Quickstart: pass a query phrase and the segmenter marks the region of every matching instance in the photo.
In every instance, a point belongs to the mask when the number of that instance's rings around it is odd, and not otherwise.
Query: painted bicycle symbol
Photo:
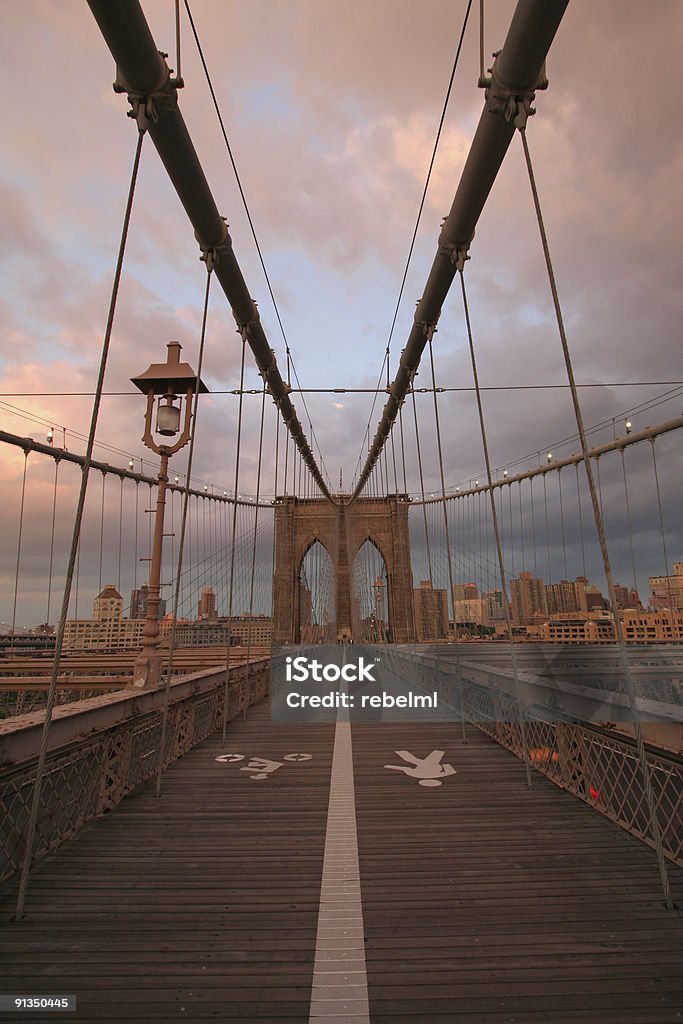
[[[309,753],[294,752],[284,755],[282,762],[258,756],[249,756],[247,764],[240,767],[240,771],[252,773],[246,776],[253,780],[263,780],[269,778],[275,772],[284,767],[286,762],[303,762],[312,760],[313,755]],[[225,764],[234,764],[247,759],[247,755],[239,753],[227,753],[214,758],[217,762]]]

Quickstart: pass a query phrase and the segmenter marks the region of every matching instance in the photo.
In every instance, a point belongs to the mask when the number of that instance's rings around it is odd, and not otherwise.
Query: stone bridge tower
[[[399,494],[378,498],[361,498],[349,505],[347,496],[337,496],[338,504],[334,505],[325,499],[305,499],[293,497],[277,497],[275,504],[275,571],[273,585],[273,644],[297,643],[301,640],[300,577],[303,561],[308,551],[317,540],[329,554],[335,574],[337,640],[353,640],[351,577],[355,556],[367,539],[374,544],[383,558],[387,573],[389,630],[393,643],[406,643],[415,640],[415,625],[408,517],[409,502],[407,496]]]

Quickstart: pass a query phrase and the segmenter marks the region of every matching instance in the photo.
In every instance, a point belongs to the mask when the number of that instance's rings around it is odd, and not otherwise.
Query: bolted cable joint
[[[118,65],[113,88],[115,93],[127,93],[129,102],[132,109],[128,111],[128,116],[137,122],[139,132],[145,132],[150,126],[155,125],[167,115],[177,109],[177,83],[171,77],[170,71],[166,62],[166,54],[159,50],[162,69],[161,77],[157,85],[145,95],[134,90],[129,87]]]
[[[237,325],[237,330],[242,338],[243,342],[247,342],[249,334],[249,328],[253,325],[260,323],[260,317],[258,311],[256,302],[252,299],[252,317],[247,320],[239,321],[233,310],[233,312]]]
[[[415,317],[414,322],[416,326],[421,328],[426,337],[431,340],[438,329],[437,326],[437,321],[424,321]],[[413,368],[410,368],[411,378],[414,377],[417,371],[417,367]]]
[[[221,218],[222,224],[222,236],[217,242],[210,245],[205,244],[194,232],[200,248],[200,260],[205,262],[208,272],[211,273],[220,261],[222,255],[224,255],[232,251],[232,240],[228,228],[229,227],[225,218]]]
[[[532,104],[534,100],[536,91],[548,89],[548,83],[545,71],[545,60],[541,68],[536,82],[530,87],[516,88],[501,81],[497,74],[498,52],[493,54],[494,58],[493,66],[489,71],[489,77],[479,80],[479,86],[485,89],[485,102],[487,110],[491,113],[503,117],[508,122],[512,121],[517,129],[524,130],[528,117],[534,115],[536,111]]]
[[[452,242],[444,233],[443,226],[446,222],[446,218],[444,218],[440,235],[439,234],[437,253],[448,258],[458,271],[462,271],[465,261],[470,259],[469,252],[469,248],[473,239],[465,243]]]

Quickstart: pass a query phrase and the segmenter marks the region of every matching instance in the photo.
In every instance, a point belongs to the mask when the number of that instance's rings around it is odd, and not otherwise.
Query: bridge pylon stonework
[[[354,640],[352,577],[354,559],[366,540],[376,547],[386,566],[389,638],[394,643],[407,643],[415,640],[415,623],[408,515],[409,503],[406,495],[394,494],[379,498],[359,499],[348,505],[348,495],[337,495],[335,505],[324,498],[304,499],[291,496],[277,497],[275,504],[275,568],[273,584],[273,642],[277,644],[301,643],[301,572],[306,553],[318,541],[329,555],[335,576],[336,613],[336,635],[338,641]]]

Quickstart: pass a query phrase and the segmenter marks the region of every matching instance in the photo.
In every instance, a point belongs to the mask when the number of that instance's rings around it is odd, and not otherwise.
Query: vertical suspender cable
[[[586,564],[585,547],[581,498],[579,471],[579,464],[575,464],[577,492],[577,499],[579,522],[582,557],[582,573],[585,579],[586,575]]]
[[[566,579],[568,578],[565,527],[563,503],[563,497],[561,477],[562,468],[558,468],[558,475],[559,496],[560,508],[561,530],[562,535],[563,555],[564,577]]]
[[[421,448],[419,440],[419,431],[418,426],[415,394],[414,389],[411,388],[412,403],[415,432],[419,474],[424,526],[426,549],[429,577],[430,582],[433,586],[432,562],[425,499],[424,480],[421,455]],[[405,475],[405,459],[404,461],[404,477]]]
[[[58,474],[60,463],[60,458],[55,458],[55,470],[53,490],[53,496],[51,522],[51,538],[49,564],[48,587],[46,618],[46,624],[49,628],[51,600],[54,548],[56,516],[57,491],[58,487]]]
[[[502,592],[503,608],[510,641],[510,652],[515,688],[515,696],[518,709],[526,778],[528,788],[532,787],[529,753],[526,733],[525,714],[520,698],[517,662],[512,631],[512,620],[505,576],[505,568],[501,536],[495,502],[487,437],[472,332],[463,271],[461,267],[459,272],[470,355],[486,470],[498,564]]]
[[[655,439],[651,439],[651,446],[658,507],[660,527],[668,592],[670,608],[673,614],[675,604],[672,594],[671,578],[669,572],[669,564],[664,525],[660,489],[655,448]]]
[[[106,472],[101,471],[102,480],[100,516],[100,533],[99,556],[98,587],[98,594],[102,589],[103,546],[104,538],[104,520],[105,498]]]
[[[626,470],[625,465],[625,453],[623,448],[621,448],[621,460],[627,518],[631,561],[632,565],[633,583],[633,588],[637,593],[638,587],[635,560],[630,504]],[[578,463],[577,465],[577,473],[578,471]]]
[[[522,483],[521,479],[518,483],[519,515],[521,547],[522,572],[526,571],[525,552],[524,530],[522,506]]]
[[[260,421],[257,475],[256,502],[254,516],[253,539],[249,599],[249,619],[247,629],[247,660],[245,680],[245,687],[248,695],[248,687],[252,641],[253,623],[252,619],[253,613],[254,587],[256,558],[257,534],[259,511],[264,426],[265,410],[265,401],[267,388],[265,380],[263,386]],[[244,711],[246,715],[246,705]]]
[[[202,372],[212,270],[208,268],[206,281],[196,379],[197,385],[194,396],[192,415],[192,426],[185,479],[177,562],[175,572],[175,582],[170,636],[165,685],[164,700],[155,789],[156,798],[161,796],[162,778],[170,702],[170,692],[176,643],[178,611],[189,500],[189,495],[197,428],[198,403],[200,390],[199,384]]]
[[[26,483],[28,456],[29,451],[25,449],[24,454],[24,460],[20,506],[19,527],[17,543],[17,551],[14,588],[12,621],[10,647],[14,647],[14,642],[16,623],[16,614],[20,565],[22,542]]]
[[[228,619],[225,678],[225,682],[222,723],[222,745],[225,746],[227,729],[229,697],[231,641],[234,591],[235,548],[238,502],[239,477],[241,450],[242,418],[243,408],[244,386],[245,354],[247,337],[245,329],[242,335],[242,345],[236,446],[234,484],[234,498],[230,553],[230,572],[228,602]]]
[[[535,510],[533,494],[533,484],[534,480],[532,476],[529,481],[530,487],[530,500],[531,512],[532,534],[533,563],[534,567],[534,577],[538,579],[537,554],[536,534],[535,521]]]
[[[428,329],[428,339],[431,373],[437,444],[437,450],[439,465],[443,514],[445,535],[449,590],[447,605],[452,603],[454,626],[454,642],[456,678],[460,696],[460,713],[462,741],[466,743],[465,720],[465,702],[464,683],[461,672],[457,631],[457,621],[452,563],[452,556],[448,514],[445,490],[445,478],[443,461],[440,422],[436,386],[432,339],[435,328],[431,325]]]
[[[647,759],[637,707],[635,687],[632,678],[613,579],[602,515],[590,458],[587,437],[557,290],[554,272],[529,150],[525,128],[521,127],[520,133],[555,312],[576,421],[581,444],[583,458],[607,584],[628,699],[633,722],[639,761],[665,903],[667,909],[674,909],[652,787],[649,764]]]
[[[117,588],[121,593],[121,573],[122,551],[123,508],[124,477],[122,475],[120,479],[119,504],[119,521],[118,540],[117,563]]]
[[[545,533],[546,541],[547,563],[547,582],[552,583],[552,572],[550,546],[549,522],[548,509],[547,484],[547,470],[543,475],[544,508],[545,520]]]
[[[56,695],[57,681],[60,668],[65,626],[71,595],[71,589],[79,546],[82,520],[106,368],[122,269],[144,134],[139,132],[130,183],[104,338],[102,348],[85,456],[81,471],[81,480],[65,582],[61,612],[56,634],[55,649],[48,692],[43,730],[36,771],[31,808],[27,827],[24,856],[22,863],[15,919],[21,921],[23,914],[33,850],[46,759],[49,732]]]

